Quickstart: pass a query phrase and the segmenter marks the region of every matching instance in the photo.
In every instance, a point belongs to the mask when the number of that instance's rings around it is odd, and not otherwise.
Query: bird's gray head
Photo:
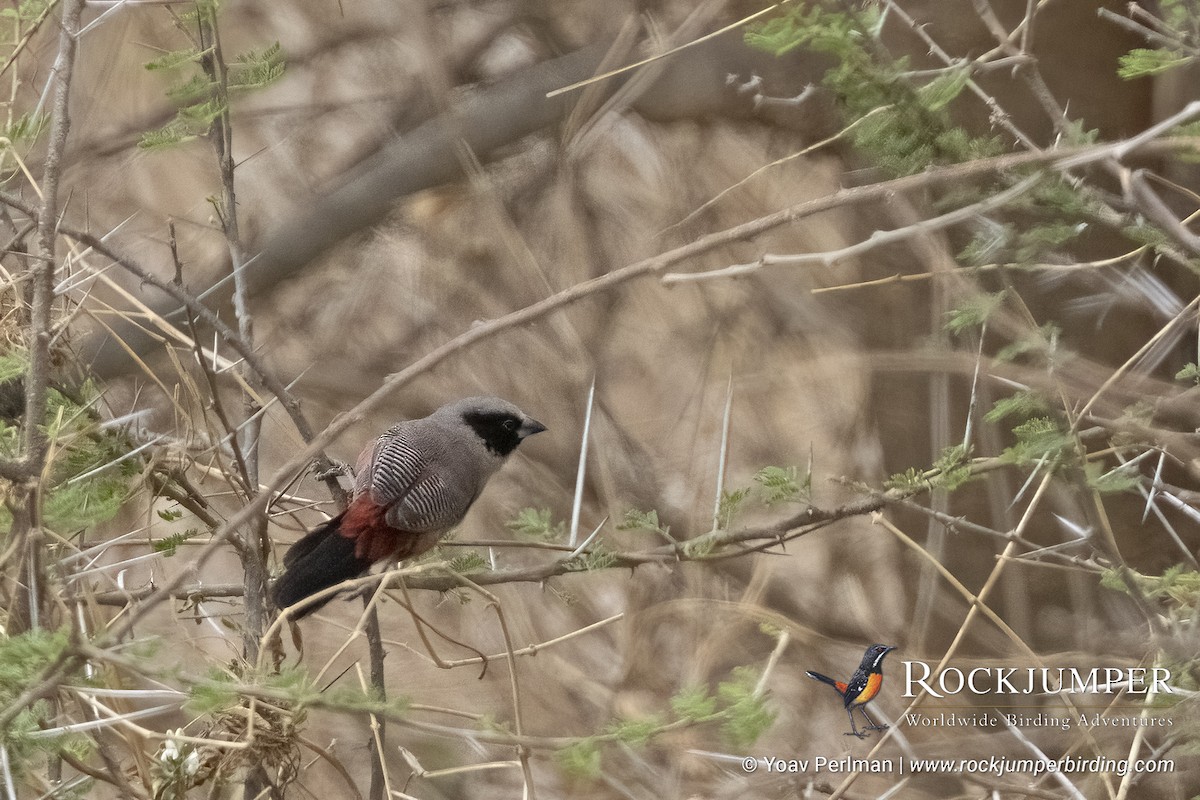
[[[527,415],[514,405],[502,399],[494,397],[471,397],[443,406],[434,415],[440,417],[448,417],[455,422],[465,423],[479,436],[489,451],[500,457],[508,456],[524,438],[546,430],[545,426]]]

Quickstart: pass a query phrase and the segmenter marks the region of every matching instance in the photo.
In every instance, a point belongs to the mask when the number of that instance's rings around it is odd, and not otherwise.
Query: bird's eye
[[[502,427],[507,431],[512,431],[516,429],[517,425],[516,419],[508,418],[502,423]]]

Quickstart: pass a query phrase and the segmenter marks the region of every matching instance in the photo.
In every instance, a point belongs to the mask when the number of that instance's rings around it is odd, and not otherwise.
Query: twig
[[[713,509],[712,524],[714,530],[721,526],[720,512],[724,496],[725,474],[727,462],[733,398],[733,376],[731,371],[728,379],[726,396],[723,413],[720,444],[718,454],[717,474]]]
[[[975,80],[969,79],[966,86],[987,106],[994,122],[1007,131],[1023,146],[1032,152],[1039,152],[1037,144],[1014,124],[1009,113],[1003,109],[995,98],[982,89]],[[928,46],[929,52],[949,66],[956,60],[940,46],[927,32],[924,25],[920,24],[895,0],[885,0],[887,9],[898,18]]]
[[[524,737],[524,729],[520,685],[517,674],[517,663],[507,620],[500,599],[462,574],[450,572],[450,576],[466,587],[474,591],[486,599],[497,615],[506,650],[505,654],[508,663],[513,707],[513,718],[515,733],[517,740],[517,754],[524,778],[524,797],[530,800],[536,800],[536,794],[531,767],[529,761],[529,750],[518,741]]]
[[[1150,173],[1143,169],[1138,169],[1128,176],[1128,195],[1138,210],[1156,225],[1195,255],[1200,255],[1200,237],[1190,231],[1175,215],[1166,204],[1150,186],[1147,177]]]
[[[51,0],[39,15],[26,29],[20,41],[18,41],[7,59],[0,69],[0,78],[16,63],[19,56],[28,45],[34,36],[51,13],[57,8],[59,0]]]
[[[1174,49],[1180,48],[1183,43],[1177,38],[1164,35],[1142,24],[1118,14],[1107,8],[1100,7],[1097,11],[1098,16],[1136,34],[1157,45]]]
[[[1031,752],[1040,763],[1053,763],[1039,747],[1025,735],[1019,727],[1013,724],[1002,714],[994,714],[1004,723],[1010,734]],[[1057,783],[1075,800],[1085,800],[1084,796],[1080,791],[1067,777],[1061,770],[1055,768],[1050,774]]]
[[[77,50],[76,36],[83,6],[83,0],[67,0],[64,4],[58,55],[51,73],[55,86],[48,147],[44,162],[41,186],[42,203],[37,212],[36,258],[30,265],[33,281],[33,298],[26,343],[30,364],[25,380],[26,396],[25,454],[30,476],[40,474],[48,443],[44,432],[38,422],[44,418],[51,356],[50,351],[56,263],[55,238],[59,212],[58,197],[63,155],[70,129],[69,96]]]
[[[1115,370],[1112,374],[1091,396],[1080,410],[1072,426],[1073,431],[1077,430],[1081,422],[1088,417],[1088,413],[1102,395],[1124,375],[1146,353],[1161,339],[1167,335],[1174,327],[1189,319],[1192,314],[1200,305],[1200,295],[1191,301],[1149,339],[1131,356]],[[1197,102],[1197,109],[1200,110],[1200,102]]]
[[[386,702],[387,696],[384,668],[385,652],[383,648],[381,631],[377,604],[372,602],[372,598],[364,597],[363,601],[367,617],[364,629],[368,648],[371,693],[381,701]],[[369,722],[373,734],[370,741],[371,769],[371,777],[369,791],[369,800],[381,800],[388,792],[388,777],[386,771],[385,755],[387,751],[386,740],[386,721],[376,715],[370,715]]]
[[[561,636],[542,642],[525,646],[512,651],[512,655],[536,655],[543,650],[553,646],[586,634],[624,618],[626,613],[622,612],[574,630]],[[452,668],[461,666],[484,663],[497,658],[504,657],[507,653],[493,654],[462,659],[446,661],[446,665]]]
[[[161,278],[130,259],[123,256],[110,247],[100,237],[61,223],[58,227],[59,233],[88,247],[118,265],[144,283],[161,290],[192,312],[199,319],[214,329],[221,340],[227,344],[261,376],[268,391],[279,398],[301,438],[308,444],[314,437],[313,430],[300,408],[300,403],[281,381],[276,378],[257,354],[243,342],[237,332],[221,321],[215,313],[188,292]],[[345,491],[337,482],[334,462],[327,457],[321,448],[313,453],[311,460],[318,474],[329,474],[324,480],[337,504],[344,507],[348,499]],[[31,206],[18,198],[5,192],[0,192],[0,203],[32,216],[37,215]]]
[[[355,800],[363,800],[362,795],[345,765],[329,751],[308,739],[300,737],[301,744],[318,755],[322,759],[329,763],[344,781],[349,791],[353,793]]]
[[[592,418],[594,406],[596,382],[594,374],[587,396],[587,404],[581,438],[580,451],[572,509],[568,546],[574,547],[577,541],[583,497]]]
[[[3,773],[5,790],[8,800],[17,800],[17,796],[9,757],[8,753],[7,744],[0,743],[0,769]]]
[[[887,231],[877,231],[861,242],[831,251],[792,255],[780,255],[764,254],[755,262],[698,273],[668,273],[660,279],[666,285],[718,278],[737,277],[755,272],[764,267],[779,265],[786,266],[798,266],[813,264],[830,267],[846,259],[859,256],[866,252],[920,235],[925,235],[972,219],[988,211],[1000,208],[1033,188],[1042,178],[1038,175],[1034,175],[1003,191],[976,203],[914,224]]]
[[[229,77],[222,48],[216,7],[208,8],[198,7],[198,30],[200,42],[200,65],[210,84],[210,100],[220,110],[212,122],[208,137],[214,149],[221,178],[221,196],[218,215],[227,245],[234,282],[234,307],[240,341],[249,352],[254,350],[252,319],[249,312],[244,271],[245,257],[239,231],[233,152],[233,130],[230,117]],[[270,549],[266,514],[245,525],[241,554],[245,583],[243,640],[244,656],[250,661],[256,660],[267,613],[266,601],[267,579],[266,562]],[[246,421],[240,437],[235,436],[233,446],[245,475],[247,492],[254,494],[259,482],[259,442],[261,429],[260,407],[256,399],[263,386],[261,374],[244,361],[240,373],[252,390],[242,394]],[[266,782],[264,770],[255,767],[247,778],[246,793],[253,797]],[[226,423],[226,427],[232,434],[236,431]]]
[[[735,30],[756,19],[772,12],[791,0],[781,0],[781,1],[751,14],[712,32],[665,52],[643,59],[639,61],[548,92],[545,97],[551,98],[570,92],[644,66],[654,62],[671,56],[683,50],[700,44],[730,31]]]
[[[1126,763],[1133,764],[1137,758],[1138,752],[1144,743],[1146,729],[1144,725],[1136,730],[1126,758]],[[1130,769],[1122,779],[1115,800],[1126,800],[1135,775],[1136,770]],[[1155,701],[1156,693],[1153,686],[1147,691],[1144,701],[1144,706],[1139,716],[1144,721],[1148,717],[1148,713],[1153,706]]]
[[[770,525],[731,531],[715,531],[684,543],[674,543],[638,551],[606,552],[612,559],[610,568],[632,569],[643,564],[676,562],[681,560],[714,561],[748,552],[732,548],[728,553],[714,552],[724,548],[758,542],[761,549],[819,530],[836,521],[877,511],[892,499],[906,495],[884,493],[833,509],[807,508],[797,514]],[[95,593],[91,599],[100,605],[123,605],[132,601],[148,601],[146,607],[168,597],[187,600],[241,596],[244,588],[236,584],[213,584],[185,588],[181,580],[173,580],[162,586],[151,585],[138,589]],[[436,572],[444,568],[439,562],[364,576],[346,581],[313,595],[315,599],[331,597],[344,591],[379,586],[385,581],[402,578],[407,588],[446,592],[461,585],[458,577],[450,578]],[[578,572],[578,562],[568,556],[546,564],[480,571],[469,574],[472,582],[481,586],[526,582],[541,583],[552,577]],[[213,547],[205,544],[201,557]],[[263,635],[268,638],[274,631],[274,626]]]
[[[879,513],[874,513],[872,517],[874,523],[882,526],[908,547],[920,555],[959,593],[972,609],[977,609],[998,628],[1001,632],[1030,658],[1037,659],[1037,655],[1021,637],[992,609],[977,595],[973,593],[957,579],[952,572],[934,558],[920,545]],[[1012,548],[1012,541],[1007,547]]]
[[[1191,102],[1180,111],[1145,130],[1135,136],[1120,143],[1113,150],[1112,156],[1117,160],[1121,161],[1142,145],[1160,136],[1200,115],[1200,100]]]
[[[1057,135],[1061,136],[1065,130],[1066,113],[1046,84],[1037,66],[1037,62],[1029,55],[1029,51],[1025,49],[1018,51],[1013,42],[1014,37],[1005,29],[992,8],[989,0],[972,0],[978,15],[997,40],[999,49],[1012,55],[1024,55],[1029,59],[1021,67],[1018,73],[1048,116]],[[1027,10],[1026,22],[1032,22],[1032,12]]]
[[[686,224],[717,203],[726,195],[774,168],[817,151],[841,139],[862,123],[874,115],[888,110],[892,106],[880,106],[869,111],[846,126],[836,133],[820,141],[807,146],[800,150],[757,168],[745,177],[722,190],[690,212],[677,222],[672,224],[659,233],[661,234]]]
[[[975,266],[963,266],[950,270],[905,274],[895,274],[882,278],[829,286],[815,287],[810,290],[813,295],[842,291],[945,278],[956,278],[961,276],[1017,268],[1032,271],[1040,270],[1050,273],[1061,273],[1099,269],[1133,259],[1145,253],[1150,249],[1147,244],[1128,252],[1104,259],[1098,259],[1086,262],[1062,264],[1047,263],[1022,265],[1003,263],[994,263]]]

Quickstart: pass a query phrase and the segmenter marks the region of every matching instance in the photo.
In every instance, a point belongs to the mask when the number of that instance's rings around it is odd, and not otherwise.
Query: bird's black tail
[[[832,686],[840,691],[841,691],[836,680],[822,674],[812,671],[806,671],[806,675],[809,677]]]
[[[284,557],[285,571],[276,582],[272,590],[272,599],[280,610],[293,605],[318,592],[361,574],[369,568],[370,562],[355,556],[355,541],[338,534],[342,515],[338,515],[315,529],[290,547]],[[298,606],[293,613],[293,618],[298,619],[319,609],[334,596],[330,596]]]

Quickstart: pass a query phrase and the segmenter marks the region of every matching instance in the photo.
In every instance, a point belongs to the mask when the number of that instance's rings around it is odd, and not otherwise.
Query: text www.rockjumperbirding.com
[[[1010,774],[1039,775],[1057,773],[1105,773],[1123,776],[1130,773],[1168,773],[1176,771],[1173,759],[1124,759],[1103,757],[1023,758],[1000,757],[929,759],[899,757],[889,758],[815,757],[803,759],[746,756],[742,762],[743,770],[748,773],[759,771],[776,774],[856,773],[905,775],[910,774],[980,773],[999,777]]]

